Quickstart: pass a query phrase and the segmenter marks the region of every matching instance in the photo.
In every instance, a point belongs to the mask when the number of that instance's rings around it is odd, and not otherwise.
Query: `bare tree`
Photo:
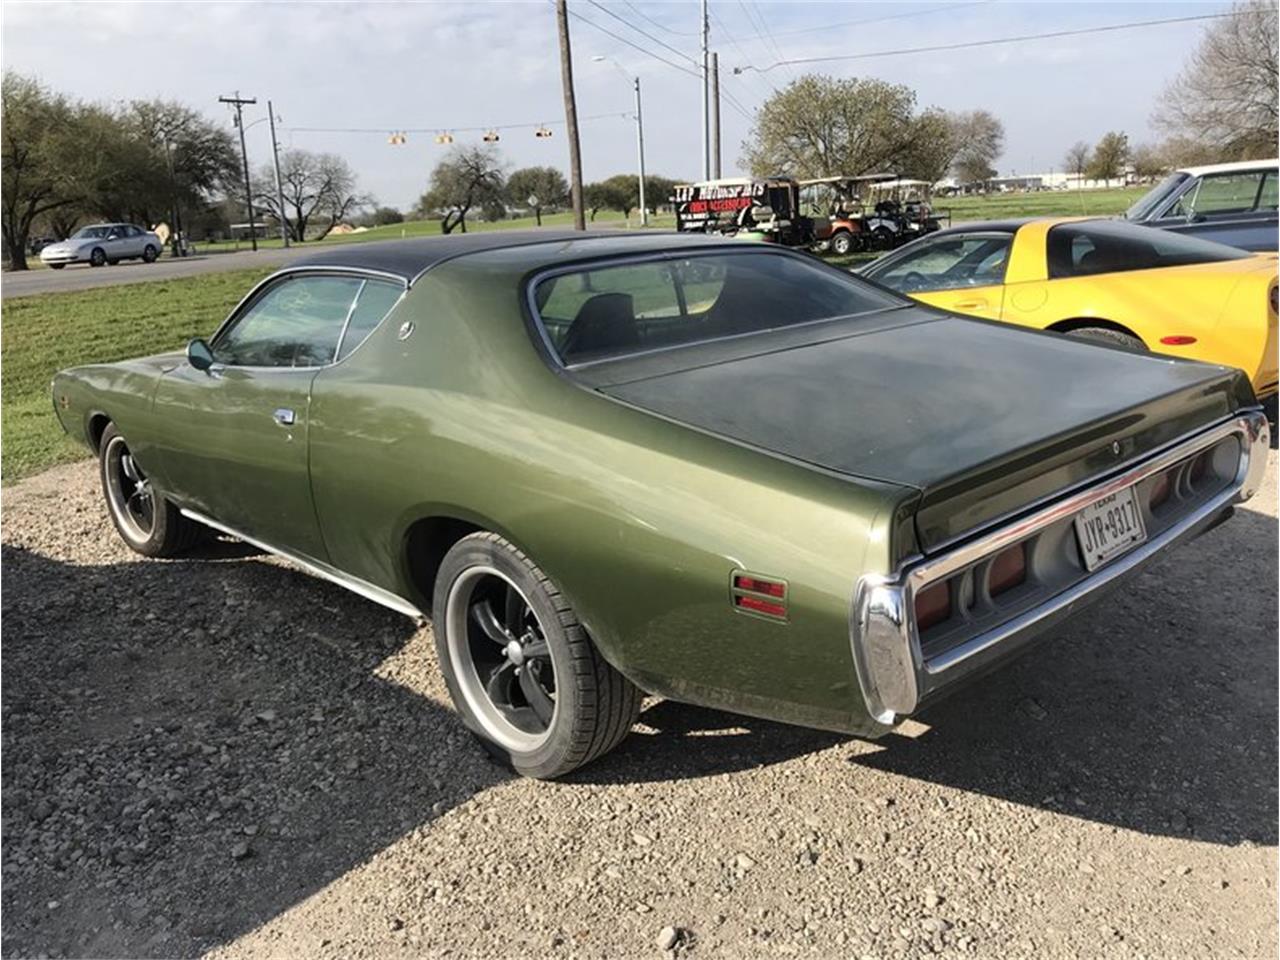
[[[957,176],[961,182],[974,182],[987,180],[995,175],[994,161],[1003,153],[1004,131],[1002,122],[988,111],[980,109],[953,115],[952,119],[955,153],[953,164]]]
[[[292,239],[302,243],[311,229],[315,239],[321,239],[345,218],[370,202],[368,198],[356,192],[356,178],[346,161],[333,154],[290,150],[281,155],[280,172],[284,206],[282,211],[276,195],[273,168],[267,164],[261,169],[253,187],[255,204],[285,224]]]
[[[1091,147],[1084,141],[1077,141],[1066,152],[1063,163],[1066,171],[1082,178],[1089,165],[1091,153]]]
[[[442,233],[448,234],[458,227],[466,234],[466,216],[472,208],[481,207],[496,200],[501,201],[505,185],[501,160],[492,148],[458,145],[433,170],[427,192],[422,195],[417,206],[421,214],[436,212],[443,214]]]
[[[1270,0],[1248,0],[1232,7],[1231,15],[1212,23],[1179,77],[1164,91],[1154,115],[1155,123],[1171,135],[1197,140],[1215,147],[1221,159],[1254,159],[1274,156],[1280,132],[1277,103],[1278,94],[1277,65],[1278,50],[1276,5]]]

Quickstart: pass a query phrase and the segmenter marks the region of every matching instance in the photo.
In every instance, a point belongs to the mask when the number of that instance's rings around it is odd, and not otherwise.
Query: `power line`
[[[696,65],[697,61],[683,52],[659,39],[617,14],[605,7],[596,0],[586,0],[589,4],[638,33],[668,50]]]
[[[1219,19],[1239,15],[1234,12],[1160,19],[1011,37],[918,47],[877,51],[859,54],[838,55],[780,60],[765,67],[750,65],[734,68],[735,75],[750,71],[766,73],[780,66],[877,58],[890,56],[973,48],[1018,42],[1102,33],[1151,26]]]
[[[334,128],[281,126],[291,132],[302,133],[330,133],[375,134],[384,135],[391,130],[403,133],[428,134],[444,132],[455,133],[481,132],[525,129],[564,125],[567,121],[561,119],[535,123],[520,123],[461,127],[453,126],[442,126],[417,128],[394,125],[386,127]],[[615,118],[630,119],[630,114],[626,112],[598,114],[580,118],[579,122]]]
[[[771,37],[775,38],[799,35],[808,33],[823,32],[850,26],[868,24],[915,17],[993,2],[995,0],[966,0],[966,2],[950,4],[926,9],[833,23],[819,26],[782,31],[769,31]]]
[[[634,4],[626,0],[622,0],[623,4],[643,19],[653,25],[675,36],[684,37],[695,37],[700,34],[697,32],[689,32],[677,31],[661,23],[643,12]]]
[[[696,78],[701,79],[700,74],[681,65],[673,62],[652,52],[587,18],[570,7],[568,11],[569,15],[620,42],[664,64]]]
[[[738,4],[746,17],[748,23],[754,33],[764,44],[767,50],[772,50],[773,55],[777,58],[777,63],[782,64],[786,63],[785,57],[780,48],[768,33],[768,22],[760,12],[755,0],[751,0],[751,8],[742,0],[738,0]],[[787,71],[794,78],[796,73],[788,66]],[[756,18],[758,14],[760,18],[758,22]]]
[[[683,73],[701,81],[701,74],[663,57],[598,24],[572,9],[568,8],[569,15],[627,46]],[[726,102],[744,118],[750,121],[752,117],[745,107],[730,97],[726,97]]]
[[[750,59],[738,42],[712,8],[710,12],[711,18],[716,24],[719,30],[738,53],[744,61]],[[768,78],[761,74],[757,74],[758,79],[769,86],[775,94],[780,92],[779,88]]]

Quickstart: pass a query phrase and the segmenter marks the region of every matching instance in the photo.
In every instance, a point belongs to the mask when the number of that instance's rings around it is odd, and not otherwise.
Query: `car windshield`
[[[1098,220],[1057,225],[1049,230],[1047,241],[1048,277],[1057,278],[1181,266],[1250,258],[1252,254],[1214,242],[1173,232],[1115,221]]]
[[[903,301],[839,271],[792,255],[763,251],[722,252],[584,268],[561,273],[537,283],[534,294],[540,324],[558,357],[567,365],[595,361],[903,306]]]
[[[104,238],[111,232],[113,227],[100,225],[83,227],[73,235],[72,239],[99,239]]]
[[[1135,202],[1124,214],[1125,219],[1133,221],[1143,221],[1150,217],[1158,206],[1168,197],[1173,190],[1187,178],[1188,174],[1181,172],[1176,172],[1169,175]]]

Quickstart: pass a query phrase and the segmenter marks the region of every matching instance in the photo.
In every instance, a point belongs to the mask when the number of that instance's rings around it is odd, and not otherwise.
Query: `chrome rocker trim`
[[[288,561],[308,573],[341,586],[367,599],[419,621],[426,621],[426,615],[409,601],[391,592],[346,573],[330,565],[262,541],[221,523],[193,510],[180,508],[181,514],[213,529],[248,543]]]
[[[852,651],[859,684],[867,710],[876,723],[888,726],[916,710],[930,695],[1021,647],[1042,631],[1093,599],[1099,591],[1144,565],[1162,550],[1210,526],[1222,511],[1253,496],[1260,489],[1266,466],[1271,430],[1264,414],[1254,409],[1175,443],[1122,473],[1061,500],[938,557],[913,561],[893,577],[864,575],[855,586],[850,624]],[[923,655],[913,616],[915,592],[926,585],[1080,511],[1092,503],[1136,483],[1232,435],[1240,437],[1242,451],[1234,480],[1223,490],[1156,535],[1041,604],[927,659]]]

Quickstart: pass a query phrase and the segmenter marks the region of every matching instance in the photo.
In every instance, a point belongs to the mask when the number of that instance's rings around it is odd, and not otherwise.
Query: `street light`
[[[594,55],[591,61],[602,63],[606,62],[610,64],[629,80],[633,82],[635,97],[639,177],[639,202],[641,226],[648,226],[645,192],[645,169],[640,80],[638,76],[632,77],[615,61],[611,58],[603,55]]]

